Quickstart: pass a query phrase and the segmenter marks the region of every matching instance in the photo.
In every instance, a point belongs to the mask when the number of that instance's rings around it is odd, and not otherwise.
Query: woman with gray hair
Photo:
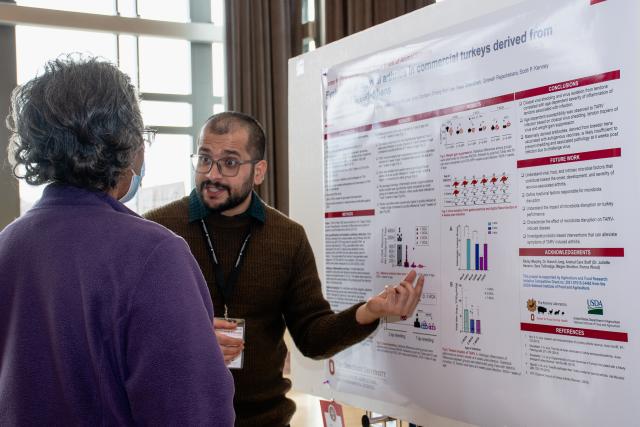
[[[39,203],[0,233],[0,425],[233,425],[233,384],[212,330],[213,311],[207,285],[184,240],[158,225],[141,218],[121,203],[134,196],[144,173],[144,131],[135,90],[128,77],[111,64],[94,59],[68,58],[48,62],[44,73],[14,90],[7,124],[11,132],[9,155],[16,175],[31,184],[49,183]]]

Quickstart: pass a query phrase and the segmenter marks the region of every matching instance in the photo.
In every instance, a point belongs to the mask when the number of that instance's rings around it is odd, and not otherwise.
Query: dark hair
[[[76,55],[69,55],[47,62],[43,74],[16,88],[12,91],[10,112],[6,121],[11,134],[8,152],[15,176],[35,185],[53,181],[62,182],[80,187],[105,191],[115,187],[121,173],[130,166],[138,149],[143,146],[143,124],[136,91],[129,78],[114,65],[95,58],[86,58]],[[24,176],[18,175],[18,167],[24,165]]]
[[[216,114],[208,118],[205,124],[205,131],[213,133],[217,135],[224,135],[233,131],[236,124],[246,129],[249,135],[248,140],[249,149],[254,160],[261,160],[265,158],[266,144],[266,137],[265,132],[262,126],[256,119],[249,115],[234,111],[229,111]]]

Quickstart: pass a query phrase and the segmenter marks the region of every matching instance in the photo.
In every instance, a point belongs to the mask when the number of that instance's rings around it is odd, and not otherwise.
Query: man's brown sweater
[[[356,306],[335,315],[323,296],[312,250],[302,226],[265,204],[254,194],[250,210],[262,212],[262,222],[247,214],[234,217],[211,214],[204,218],[219,260],[227,279],[249,226],[253,220],[252,235],[241,266],[237,282],[227,301],[223,301],[222,295],[216,285],[214,270],[199,219],[194,219],[193,206],[198,200],[194,193],[189,196],[145,214],[146,218],[161,224],[185,239],[201,268],[209,288],[217,317],[223,315],[226,302],[230,318],[241,318],[246,320],[244,360],[244,368],[232,371],[235,381],[236,426],[286,426],[295,411],[295,404],[285,397],[291,386],[290,381],[282,376],[287,351],[283,338],[287,326],[296,345],[305,356],[318,359],[329,357],[368,336],[377,327],[377,322],[364,326],[358,324],[355,319]]]

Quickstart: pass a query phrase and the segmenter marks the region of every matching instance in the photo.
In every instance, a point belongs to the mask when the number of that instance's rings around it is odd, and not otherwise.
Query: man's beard
[[[199,189],[198,196],[203,204],[213,213],[222,213],[236,207],[246,200],[246,199],[251,193],[253,189],[254,170],[252,170],[250,175],[246,181],[242,183],[241,188],[237,191],[233,192],[229,186],[209,180],[202,182]],[[229,195],[228,199],[219,205],[214,207],[210,206],[205,199],[202,194],[206,186],[211,184],[215,185],[219,188],[224,189]]]

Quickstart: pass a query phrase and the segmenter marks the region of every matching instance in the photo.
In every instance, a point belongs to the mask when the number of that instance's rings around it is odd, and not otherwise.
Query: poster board
[[[331,273],[324,280],[327,295],[348,305],[348,296],[340,295],[340,277],[337,259],[346,255],[326,249],[346,236],[336,224],[355,223],[354,217],[364,217],[350,234],[379,235],[364,240],[364,272],[370,271],[374,288],[402,273],[402,267],[422,268],[432,286],[428,294],[434,306],[423,305],[415,320],[385,322],[366,349],[356,347],[331,361],[335,370],[348,375],[332,375],[325,367],[293,356],[294,386],[304,391],[429,425],[458,425],[452,418],[478,424],[537,425],[540,419],[522,417],[529,408],[555,425],[577,422],[587,425],[614,419],[627,424],[638,376],[632,362],[639,346],[628,338],[636,333],[622,283],[631,279],[625,272],[638,248],[632,217],[617,214],[617,220],[605,212],[614,205],[629,213],[638,194],[613,197],[621,183],[639,181],[630,161],[639,157],[633,144],[624,145],[613,127],[624,128],[626,137],[638,139],[632,125],[638,111],[637,97],[623,97],[622,93],[636,93],[637,58],[629,53],[637,49],[638,35],[629,29],[621,39],[608,31],[611,27],[632,28],[632,20],[615,8],[634,8],[631,2],[574,1],[560,2],[483,2],[481,11],[474,2],[457,1],[440,3],[290,61],[290,191],[292,217],[306,225],[321,271]],[[611,346],[605,357],[619,361],[602,368],[589,367],[557,375],[573,352],[591,364],[588,348],[570,343],[573,333]],[[431,340],[426,357],[381,356],[420,338]],[[602,264],[592,283],[579,283],[586,274],[550,274],[551,270],[578,263],[578,272],[593,260]],[[542,126],[561,132],[583,132],[553,148],[540,137]],[[428,167],[403,183],[419,190],[398,193],[399,156],[410,171]],[[396,143],[395,153],[359,147],[356,136]],[[554,204],[538,193],[557,189],[539,182],[553,179],[561,176],[567,191],[556,193]],[[554,123],[552,106],[576,116],[574,126]],[[575,193],[590,192],[613,171],[619,175],[603,185],[605,197],[584,197]],[[355,366],[381,372],[393,379],[380,381],[355,374]],[[590,310],[601,309],[604,301],[609,309],[606,319],[623,327],[608,327]],[[431,73],[435,83],[423,79],[421,87],[405,83],[423,71]],[[551,239],[568,228],[572,242]],[[362,167],[358,174],[340,167],[340,162]],[[612,240],[593,236],[602,231],[618,233]],[[616,225],[589,224],[590,218],[600,218]],[[570,280],[576,287],[550,291],[548,287],[568,285]],[[578,223],[558,225],[564,218],[578,218]],[[580,412],[585,401],[594,412]],[[602,286],[602,278],[621,285]],[[577,209],[578,215],[569,215],[561,209]],[[594,148],[577,149],[591,140]],[[580,178],[585,185],[565,183]],[[583,212],[596,207],[598,216]],[[517,398],[530,403],[525,407],[517,404]],[[496,170],[472,170],[475,165]],[[605,398],[607,391],[622,398]],[[350,190],[336,182],[350,182]],[[384,344],[388,351],[372,351]],[[324,72],[324,87],[317,85]],[[551,348],[555,357],[543,354]]]

